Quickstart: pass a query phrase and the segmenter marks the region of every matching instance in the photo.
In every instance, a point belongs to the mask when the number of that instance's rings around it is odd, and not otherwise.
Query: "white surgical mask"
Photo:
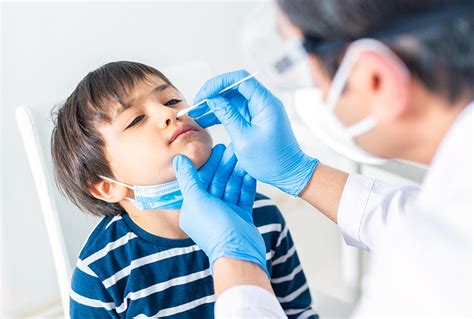
[[[104,176],[99,176],[108,181],[113,182],[126,187],[134,191],[135,199],[126,197],[134,206],[141,210],[155,210],[176,209],[180,209],[183,201],[183,197],[177,180],[162,184],[143,186],[134,186],[126,184]]]
[[[295,103],[296,109],[302,120],[315,136],[342,155],[355,161],[367,164],[378,165],[383,164],[387,160],[369,153],[359,146],[355,141],[355,137],[368,132],[375,128],[379,121],[374,116],[370,115],[364,119],[348,127],[344,126],[337,117],[334,112],[344,89],[349,79],[351,72],[362,52],[373,51],[388,56],[397,62],[409,78],[409,72],[401,60],[386,46],[377,40],[369,39],[361,39],[352,43],[348,49],[333,79],[327,94],[327,100],[323,101],[320,90],[316,88],[307,88],[296,91],[295,96]]]

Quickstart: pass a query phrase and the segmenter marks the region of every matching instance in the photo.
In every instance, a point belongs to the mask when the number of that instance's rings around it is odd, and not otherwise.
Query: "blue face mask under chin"
[[[170,209],[168,210],[180,209],[182,205],[183,199],[177,180],[162,184],[143,186],[134,186],[126,184],[104,176],[99,176],[108,181],[113,182],[128,188],[134,191],[135,199],[129,198],[125,198],[128,200],[136,207],[140,210],[161,210]]]

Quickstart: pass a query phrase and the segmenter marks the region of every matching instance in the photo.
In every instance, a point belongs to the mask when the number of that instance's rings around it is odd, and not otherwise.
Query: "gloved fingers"
[[[226,148],[224,144],[218,144],[214,146],[210,155],[210,156],[206,162],[198,171],[199,176],[201,180],[202,184],[204,190],[207,190],[213,178],[220,162],[224,154]]]
[[[216,96],[220,91],[244,78],[248,76],[249,72],[242,70],[232,72],[223,74],[208,80],[198,92],[193,103],[196,103],[206,98],[210,99]],[[238,91],[248,102],[250,108],[261,105],[266,106],[266,103],[261,103],[271,97],[274,98],[272,94],[254,77],[243,82],[233,89]]]
[[[197,124],[204,128],[210,127],[221,123],[214,113],[210,110],[209,106],[207,102],[196,110],[191,111],[189,114],[194,120]],[[229,91],[222,95],[228,99],[230,105],[237,108],[238,110],[247,121],[250,121],[251,117],[247,105],[247,100],[243,96],[238,93],[233,92]]]
[[[229,104],[237,108],[240,113],[244,119],[245,118],[249,123],[251,119],[250,113],[248,107],[248,101],[239,93],[232,90],[223,94],[224,98],[228,99]]]
[[[173,158],[173,166],[175,170],[180,189],[182,193],[185,200],[190,197],[202,195],[204,191],[199,175],[190,159],[183,155],[178,155]]]
[[[213,112],[210,111],[199,117],[194,119],[195,122],[199,125],[204,128],[206,128],[210,127],[214,125],[220,124],[220,122],[217,118]]]
[[[188,113],[189,116],[193,118],[195,118],[199,117],[208,112],[209,112],[209,107],[206,102],[192,110]]]
[[[195,96],[194,103],[197,103],[207,98],[216,96],[220,91],[246,77],[250,74],[244,70],[238,70],[240,71],[235,71],[227,73],[222,74],[210,79],[203,85]]]
[[[233,171],[237,162],[237,159],[234,153],[232,143],[226,149],[219,163],[213,178],[208,188],[208,192],[212,195],[222,200],[225,190],[226,186]]]
[[[264,110],[261,108],[275,106],[275,103],[281,103],[279,99],[274,96],[270,91],[255,78],[253,78],[240,84],[237,88],[238,92],[248,101],[249,112],[254,116]]]
[[[227,204],[233,209],[230,211],[224,213],[230,214],[228,213],[230,213],[238,215],[238,217],[242,219],[246,223],[251,225],[254,226],[252,213],[254,212],[251,210],[246,210],[236,205],[235,205],[228,203]]]
[[[208,100],[208,104],[211,110],[215,115],[220,122],[222,123],[232,139],[236,136],[233,135],[239,135],[243,133],[243,129],[247,127],[249,123],[242,115],[236,106],[230,104],[228,100],[224,97],[220,96],[217,96]]]
[[[239,198],[239,201],[238,206],[245,210],[246,211],[252,212],[255,199],[256,191],[256,179],[249,175],[250,174],[246,174],[244,175],[242,184],[241,191]]]
[[[225,191],[223,198],[224,202],[236,205],[238,205],[240,195],[244,176],[245,176],[246,172],[238,168],[238,163],[237,165],[232,173],[226,186]]]

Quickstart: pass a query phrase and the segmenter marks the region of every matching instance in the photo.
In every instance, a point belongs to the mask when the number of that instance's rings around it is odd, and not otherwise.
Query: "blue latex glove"
[[[276,187],[289,194],[296,196],[304,189],[312,175],[319,161],[306,155],[301,149],[292,131],[288,117],[281,101],[277,98],[254,78],[248,80],[242,83],[234,89],[228,91],[221,95],[215,96],[219,91],[245,77],[250,74],[245,71],[237,71],[218,76],[208,81],[197,94],[195,101],[200,101],[207,98],[208,102],[189,113],[201,127],[207,127],[217,124],[222,123],[232,139],[236,156],[242,168],[255,178]]]
[[[218,258],[225,256],[256,263],[268,273],[266,266],[266,248],[263,238],[253,223],[252,210],[256,189],[256,180],[236,165],[236,159],[231,147],[225,150],[222,145],[218,145],[213,150],[209,159],[203,167],[197,172],[191,161],[185,155],[178,155],[172,161],[184,200],[181,208],[179,222],[181,227],[197,244],[206,254],[209,258],[211,267]]]

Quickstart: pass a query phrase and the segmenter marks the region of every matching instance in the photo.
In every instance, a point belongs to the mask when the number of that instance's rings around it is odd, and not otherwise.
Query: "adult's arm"
[[[316,208],[333,221],[337,223],[347,244],[372,251],[376,248],[379,238],[379,234],[383,234],[384,229],[389,225],[398,221],[414,203],[416,197],[419,192],[419,188],[414,186],[398,187],[370,178],[361,175],[345,173],[320,163],[314,173],[300,197]]]
[[[215,318],[286,318],[285,314],[274,294],[269,281],[267,275],[262,268],[253,263],[232,258],[222,257],[217,260],[214,264],[214,275],[215,289],[217,300],[215,306]]]

